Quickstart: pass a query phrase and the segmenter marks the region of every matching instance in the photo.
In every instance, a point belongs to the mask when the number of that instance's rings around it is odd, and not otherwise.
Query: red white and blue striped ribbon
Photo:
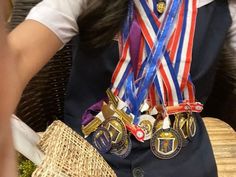
[[[177,51],[182,51],[183,42],[185,45],[190,43],[187,48],[188,48],[188,52],[187,54],[182,52],[182,58],[181,62],[186,64],[185,65],[181,65],[181,71],[185,70],[186,71],[181,73],[177,76],[180,81],[177,83],[181,84],[181,80],[179,78],[183,78],[182,80],[186,80],[185,78],[189,76],[185,74],[184,77],[183,77],[183,73],[189,72],[190,65],[191,61],[191,49],[192,45],[191,44],[193,39],[193,35],[194,33],[193,29],[195,29],[196,8],[196,1],[190,1],[190,4],[188,1],[184,1],[184,3],[183,3],[180,11],[179,20],[177,24],[177,30],[175,34],[180,34],[179,29],[184,29],[181,36],[180,35],[175,35],[175,39],[174,41],[175,45],[172,45],[173,49],[177,47],[178,42],[180,43],[179,48],[181,48]],[[172,92],[173,93],[169,95],[169,101],[168,105],[172,105],[172,99],[176,100],[176,92]],[[140,11],[139,12],[145,11],[147,8],[147,6],[144,1],[141,0],[142,6],[141,5],[139,9]],[[143,21],[149,22],[147,21],[150,20],[152,25],[156,25],[153,22],[153,18],[145,18],[148,17],[143,14],[142,15]],[[170,76],[170,73],[166,73],[162,71],[164,77]],[[174,88],[170,86],[170,82],[167,81],[166,84],[167,88]],[[148,32],[152,32],[152,29],[149,29]],[[186,37],[182,34],[187,33]],[[177,101],[173,104],[178,104],[178,102]],[[146,26],[150,28],[151,25]],[[181,42],[179,42],[180,38],[181,37]],[[173,57],[173,51],[172,53],[172,59]],[[184,24],[183,21],[183,16],[184,18]],[[168,91],[168,93],[171,93],[169,90]],[[186,26],[186,25],[190,27],[186,27]],[[189,41],[189,43],[187,42],[185,41]],[[172,89],[172,91],[176,91],[174,90]],[[142,23],[142,24],[146,25],[143,23]],[[167,57],[164,58],[167,59]],[[161,60],[164,61],[166,60]],[[169,70],[164,70],[167,71]],[[184,83],[183,81],[182,84]]]
[[[156,72],[156,76],[153,82],[155,86],[156,92],[151,89],[150,92],[154,92],[154,94],[148,94],[156,101],[158,96],[164,105],[170,106],[177,105],[182,101],[177,91],[179,87],[184,96],[184,98],[192,102],[195,102],[193,85],[190,78],[189,73],[191,61],[193,37],[195,28],[196,10],[196,0],[183,0],[175,28],[167,46],[167,49],[164,55],[161,59]],[[138,61],[145,64],[145,60],[150,52],[146,49],[145,44],[151,49],[154,47],[154,44],[157,37],[156,35],[161,23],[147,4],[145,0],[134,0],[136,9],[138,12],[137,19],[142,30],[143,37],[141,41]],[[119,64],[117,66],[112,78],[112,91],[121,98],[124,98],[126,85],[125,85],[127,77],[132,70],[129,41],[127,39],[123,46],[122,53]],[[138,65],[139,70],[142,70],[141,65]]]

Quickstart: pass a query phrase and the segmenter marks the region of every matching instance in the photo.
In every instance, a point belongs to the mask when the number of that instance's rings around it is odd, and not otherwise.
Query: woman
[[[5,66],[10,66],[9,70],[4,67],[1,71],[3,78],[8,78],[7,82],[14,85],[14,90],[8,90],[9,86],[3,83],[1,88],[6,89],[3,94],[9,96],[6,100],[1,98],[1,104],[7,100],[9,104],[6,104],[1,107],[1,112],[7,108],[4,118],[12,112],[23,89],[32,76],[40,70],[55,53],[59,49],[74,36],[78,33],[78,27],[79,25],[80,38],[75,38],[73,42],[75,44],[73,66],[65,104],[65,122],[81,134],[81,117],[86,108],[105,97],[105,91],[109,86],[112,73],[114,71],[118,61],[118,51],[116,42],[109,43],[120,30],[127,21],[126,17],[130,12],[130,2],[121,0],[113,2],[104,0],[100,1],[96,0],[87,2],[83,0],[76,1],[72,0],[62,1],[45,0],[32,10],[27,19],[8,35],[3,37],[7,38],[7,42],[3,42],[3,46],[7,45],[11,58]],[[217,171],[212,151],[206,131],[200,116],[196,113],[196,133],[192,140],[173,157],[161,156],[169,160],[164,160],[150,149],[150,144],[148,140],[141,144],[134,136],[131,136],[132,148],[131,153],[124,159],[110,153],[103,154],[104,157],[119,176],[153,176],[170,177],[174,176],[193,177],[212,177],[217,176]],[[216,56],[223,43],[231,23],[231,13],[235,12],[234,8],[228,9],[228,5],[226,1],[199,0],[197,3],[198,9],[193,49],[193,57],[191,69],[192,80],[196,88],[196,96],[197,100],[204,102],[209,94],[214,74],[214,68],[217,62]],[[164,21],[165,12],[171,13],[172,8],[168,8],[163,11],[154,12],[159,2],[165,3],[169,7],[170,1],[150,1],[149,5],[160,21]],[[234,40],[234,24],[229,31],[232,37],[231,46],[235,45]],[[95,51],[95,55],[89,54],[86,49],[93,47],[100,49]],[[133,19],[137,18],[137,24],[141,27],[139,19],[134,14]],[[93,139],[90,135],[87,140],[93,144]],[[163,147],[168,151],[168,147],[165,140]],[[127,31],[132,30],[133,20]],[[231,8],[236,3],[229,1]],[[4,27],[2,19],[1,24],[1,31]],[[0,58],[5,61],[6,56]],[[174,27],[171,21],[170,26]],[[93,66],[101,66],[98,68]]]

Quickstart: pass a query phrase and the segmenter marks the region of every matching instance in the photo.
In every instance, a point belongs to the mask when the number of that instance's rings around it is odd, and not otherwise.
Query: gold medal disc
[[[105,120],[103,124],[102,124],[104,128],[106,128],[110,134],[112,141],[112,147],[118,147],[122,146],[125,142],[127,137],[127,131],[125,125],[122,120],[114,116],[111,117]]]
[[[116,148],[112,148],[110,152],[113,154],[114,154],[122,158],[126,158],[130,153],[132,148],[132,144],[131,140],[129,136],[127,136],[125,143],[121,146]]]
[[[167,129],[160,129],[155,132],[152,137],[150,141],[150,144],[151,150],[155,156],[161,159],[170,159],[176,156],[180,151],[182,147],[182,140],[178,132],[171,128]]]

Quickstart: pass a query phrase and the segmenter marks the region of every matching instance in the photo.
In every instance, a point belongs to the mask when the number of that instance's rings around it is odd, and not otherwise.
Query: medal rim
[[[132,142],[130,137],[128,136],[126,140],[127,142],[128,140],[128,143],[127,148],[123,149],[121,148],[125,145],[120,146],[122,147],[112,148],[110,152],[113,154],[122,158],[124,158],[128,157],[128,156],[131,152],[132,146]],[[124,145],[126,143],[125,141]],[[121,151],[121,153],[118,152]],[[124,151],[126,152],[123,152]]]
[[[192,140],[196,134],[197,130],[197,126],[196,117],[195,119],[194,115],[189,115],[187,122],[187,128],[188,126],[187,131],[187,133],[190,140]],[[190,121],[193,120],[194,128],[194,133],[192,134],[191,132]]]
[[[182,147],[186,147],[187,146],[189,142],[188,129],[188,121],[186,117],[184,116],[187,116],[186,113],[178,113],[175,117],[174,126],[173,124],[173,129],[177,131],[179,134],[182,140]],[[183,133],[184,134],[183,130],[181,130],[180,125],[179,127],[180,121],[181,119],[185,119],[186,129],[187,137],[184,137]]]
[[[109,152],[112,147],[112,140],[109,132],[106,128],[102,127],[98,127],[96,131],[94,133],[92,139],[92,141],[97,150],[101,153],[104,154],[108,152]],[[101,131],[108,133],[109,141],[109,146],[107,146],[107,148],[103,150],[99,148],[98,147],[95,142],[95,137],[97,132],[98,134],[100,130]]]
[[[151,139],[153,132],[154,125],[155,121],[155,118],[152,116],[148,114],[142,114],[144,115],[140,115],[139,120],[138,126],[144,131],[145,135],[144,136],[144,140],[148,140]],[[142,121],[149,121],[151,126],[150,132],[146,137],[146,133],[145,132],[140,125]],[[147,118],[148,117],[150,118]]]
[[[115,143],[112,143],[112,148],[114,148],[122,146],[125,142],[128,135],[127,134],[127,130],[123,121],[119,118],[115,116],[112,116],[110,117],[103,122],[102,127],[104,127],[109,133],[109,130],[107,130],[106,126],[110,121],[114,121],[114,120],[118,122],[121,126],[122,127],[122,131],[121,134],[122,132],[122,137],[120,141]],[[111,138],[112,140],[112,137]]]
[[[162,128],[158,130],[153,134],[153,136],[150,141],[150,147],[153,154],[157,157],[161,159],[166,160],[173,158],[177,155],[178,155],[182,148],[182,139],[178,132],[172,128],[166,129],[162,129]],[[167,155],[165,154],[160,153],[157,149],[156,151],[156,147],[155,145],[158,134],[161,134],[163,132],[169,132],[173,133],[176,137],[177,143],[178,141],[176,149],[172,153]]]

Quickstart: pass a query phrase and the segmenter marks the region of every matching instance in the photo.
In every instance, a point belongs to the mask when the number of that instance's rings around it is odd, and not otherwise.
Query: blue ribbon
[[[178,97],[178,102],[181,103],[183,101],[177,78],[177,75],[172,66],[172,64],[168,53],[165,49],[165,51],[164,55],[170,71],[171,75],[172,78],[174,83],[176,92]],[[152,16],[150,8],[148,6],[147,1],[143,0],[140,0],[141,3],[144,8],[145,12],[148,16],[153,29],[157,34],[159,31],[157,24],[155,22],[153,17]],[[155,86],[161,101],[163,104],[163,99],[162,94],[160,88],[160,86],[158,82],[158,80],[156,77],[154,84]],[[150,55],[151,50],[150,46],[149,46],[146,41],[146,49],[147,55]],[[144,62],[143,64],[140,71],[139,77],[141,77],[142,74],[144,69],[142,68],[146,65]]]
[[[165,46],[168,39],[170,35],[171,30],[169,30],[173,27],[174,23],[180,4],[181,0],[174,0],[172,4],[166,19],[165,20],[164,24],[159,31],[157,35],[157,41],[155,42],[155,46],[153,55],[151,51],[147,59],[147,61],[148,61],[144,69],[144,76],[141,80],[136,98],[136,99],[133,100],[134,97],[129,94],[129,100],[132,102],[133,108],[140,107],[147,95],[148,89],[154,80],[156,73],[156,67],[159,60],[165,51],[166,47]],[[139,111],[133,110],[132,108],[132,112],[133,112],[135,117],[134,120],[134,124],[138,125],[139,119]],[[134,85],[134,80],[129,79],[127,85]],[[131,87],[127,86],[127,93],[128,93],[132,92]]]
[[[130,108],[132,113],[134,114],[132,115],[138,115],[139,113],[139,104],[137,104],[137,95],[136,97],[137,88],[134,83],[134,74],[135,73],[131,72],[128,77],[127,80],[126,91],[126,95],[127,101],[129,101],[130,102],[129,107]]]
[[[134,5],[133,0],[129,0],[128,5],[128,14],[125,21],[123,26],[122,35],[123,43],[125,43],[128,38],[130,32],[130,28],[133,20],[134,14]]]

